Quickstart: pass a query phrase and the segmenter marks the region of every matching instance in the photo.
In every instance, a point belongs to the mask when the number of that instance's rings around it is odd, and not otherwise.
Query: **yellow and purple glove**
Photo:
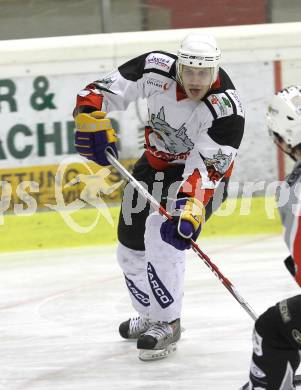
[[[75,132],[75,146],[79,154],[86,158],[94,161],[98,164],[104,166],[110,165],[110,164],[106,157],[105,151],[110,151],[118,159],[118,154],[116,144],[117,139],[115,131],[112,127],[111,121],[109,118],[105,118],[106,113],[101,111],[95,111],[91,113],[80,113],[75,118],[76,131]]]
[[[190,239],[196,240],[201,230],[201,226],[205,219],[205,208],[202,202],[195,198],[181,198],[176,201],[176,212],[172,219],[166,221],[161,225],[160,232],[162,240],[175,247],[176,249],[181,250],[189,249],[191,246]]]

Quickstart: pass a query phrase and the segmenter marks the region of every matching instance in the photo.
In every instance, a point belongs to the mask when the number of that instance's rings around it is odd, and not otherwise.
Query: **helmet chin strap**
[[[182,69],[182,65],[178,63],[177,64],[176,80],[181,84],[181,86],[184,88],[183,82],[181,76]]]
[[[291,153],[293,152],[289,152],[285,151],[277,142],[277,147],[284,153],[289,156],[292,160],[296,162],[297,161],[296,157]]]

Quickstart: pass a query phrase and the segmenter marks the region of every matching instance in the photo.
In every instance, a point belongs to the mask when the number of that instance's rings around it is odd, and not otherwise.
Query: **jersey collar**
[[[188,97],[183,87],[178,83],[176,85],[176,97],[177,101],[180,101],[188,98]]]

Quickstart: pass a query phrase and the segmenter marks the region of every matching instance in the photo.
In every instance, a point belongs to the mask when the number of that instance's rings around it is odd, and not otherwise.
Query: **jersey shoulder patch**
[[[236,114],[240,116],[245,117],[245,114],[244,109],[239,96],[236,90],[234,89],[228,89],[226,92],[234,105],[235,105],[236,110]]]
[[[175,61],[175,59],[163,53],[156,52],[152,52],[146,57],[145,64],[145,69],[157,69],[162,71],[169,72],[172,66]]]
[[[213,115],[214,119],[217,119],[233,115],[239,115],[244,117],[244,112],[243,107],[236,90],[234,89],[227,89],[226,91],[219,93],[211,94],[207,97],[205,102],[207,106]]]
[[[215,94],[213,93],[206,98],[206,104],[207,106],[210,110],[214,118],[215,119],[216,119],[232,115],[235,113],[233,105],[226,93],[217,93]]]

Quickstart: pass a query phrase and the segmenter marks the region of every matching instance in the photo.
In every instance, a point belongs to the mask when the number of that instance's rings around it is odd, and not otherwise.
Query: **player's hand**
[[[196,240],[201,230],[202,223],[204,222],[205,216],[205,208],[202,202],[194,198],[183,198],[176,201],[176,212],[172,220],[165,221],[161,226],[160,232],[163,240],[176,248],[176,249],[181,250],[189,249],[191,246],[190,239]]]
[[[101,111],[95,111],[89,114],[85,113],[78,114],[75,118],[76,129],[75,134],[75,146],[79,154],[86,158],[94,161],[98,164],[104,166],[110,165],[110,164],[106,157],[105,151],[110,151],[118,159],[118,154],[116,144],[117,139],[115,131],[112,127],[111,121],[109,118],[105,118],[106,113]]]

